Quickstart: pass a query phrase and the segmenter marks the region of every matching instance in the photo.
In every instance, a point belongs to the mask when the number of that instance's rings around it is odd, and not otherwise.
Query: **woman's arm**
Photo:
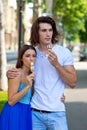
[[[18,90],[20,84],[21,78],[21,73],[20,75],[13,79],[9,79],[8,82],[8,103],[12,106],[16,103],[25,95],[28,90],[32,85],[32,82],[31,84],[33,77],[34,76],[30,75],[26,77],[28,82],[29,83],[25,86],[27,87],[24,87],[19,93]]]

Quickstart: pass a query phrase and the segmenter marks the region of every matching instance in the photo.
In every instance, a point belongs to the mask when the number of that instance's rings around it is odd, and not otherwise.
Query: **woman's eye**
[[[26,57],[30,57],[30,55],[26,55]]]
[[[33,57],[36,57],[36,55],[33,55]]]

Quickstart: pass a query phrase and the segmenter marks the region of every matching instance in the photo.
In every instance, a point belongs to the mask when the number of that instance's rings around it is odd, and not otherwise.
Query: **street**
[[[75,61],[75,67],[77,72],[78,80],[76,87],[73,89],[72,89],[68,87],[65,88],[65,93],[64,93],[66,98],[65,99],[66,110],[67,114],[68,122],[69,130],[86,130],[87,128],[87,61],[81,62]],[[14,66],[14,65],[16,62],[16,60],[11,61],[11,59],[8,63],[8,68]]]
[[[87,128],[87,62],[75,62],[75,67],[77,72],[78,80],[76,87],[73,89],[72,89],[68,87],[65,90],[65,95],[66,99],[65,102],[67,114],[68,122],[69,130],[86,130]]]

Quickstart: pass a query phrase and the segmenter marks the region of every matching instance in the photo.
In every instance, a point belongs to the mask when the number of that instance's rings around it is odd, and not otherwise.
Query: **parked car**
[[[80,49],[79,54],[79,61],[83,61],[87,60],[87,47],[83,47],[85,48]]]

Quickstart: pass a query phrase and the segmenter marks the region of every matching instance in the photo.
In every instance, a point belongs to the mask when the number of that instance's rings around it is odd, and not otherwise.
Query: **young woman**
[[[31,62],[34,63],[36,58],[36,51],[34,47],[30,45],[24,45],[20,50],[17,61],[16,68],[18,69],[19,73],[14,79],[8,79],[8,100],[5,104],[1,113],[0,124],[0,130],[32,130],[32,121],[31,112],[30,103],[32,87],[33,86],[34,72],[31,71]]]

